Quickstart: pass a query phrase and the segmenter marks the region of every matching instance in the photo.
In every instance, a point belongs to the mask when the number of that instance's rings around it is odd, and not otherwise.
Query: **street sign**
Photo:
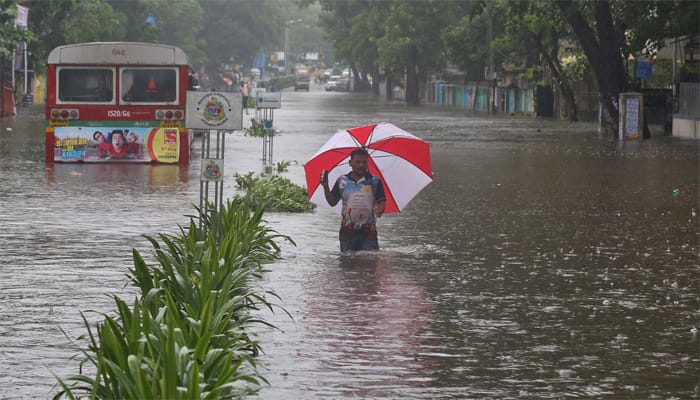
[[[281,92],[258,92],[256,99],[256,108],[261,109],[267,108],[268,109],[277,109],[281,108]]]
[[[653,69],[651,63],[644,61],[637,61],[635,68],[635,77],[639,79],[646,79],[648,80],[652,78],[652,73]]]
[[[242,129],[242,97],[241,93],[235,92],[219,92],[187,91],[186,119],[185,122],[187,128],[193,129],[214,130],[220,130],[229,131]]]

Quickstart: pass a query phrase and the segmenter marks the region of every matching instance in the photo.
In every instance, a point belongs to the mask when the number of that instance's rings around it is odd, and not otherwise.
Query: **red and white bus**
[[[99,162],[188,163],[193,141],[192,131],[185,128],[185,121],[187,90],[193,86],[194,80],[185,53],[177,47],[158,44],[121,42],[95,42],[56,47],[49,55],[47,69],[46,126],[46,162]]]

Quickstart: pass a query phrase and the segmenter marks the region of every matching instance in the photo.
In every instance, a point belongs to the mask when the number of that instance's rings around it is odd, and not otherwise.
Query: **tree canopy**
[[[614,121],[616,111],[611,98],[632,86],[625,62],[630,55],[651,54],[679,36],[699,35],[700,3],[696,0],[531,0],[526,2],[502,0],[432,0],[410,1],[388,0],[182,0],[175,2],[164,0],[0,0],[0,55],[7,57],[18,42],[29,39],[34,69],[42,71],[48,51],[60,45],[91,41],[122,40],[167,43],[183,48],[193,64],[203,64],[215,69],[229,63],[248,64],[259,51],[269,52],[283,49],[286,28],[291,50],[318,51],[324,48],[317,32],[321,27],[333,48],[335,60],[351,67],[359,89],[368,88],[369,76],[406,84],[407,102],[419,103],[418,82],[450,65],[465,71],[467,80],[483,79],[485,69],[492,57],[496,70],[521,65],[527,68],[526,75],[536,81],[543,67],[549,69],[566,98],[570,82],[592,72],[603,103]],[[28,32],[14,28],[14,5],[19,2],[30,9]],[[372,79],[376,91],[377,79]]]
[[[45,60],[52,49],[62,45],[95,41],[131,41],[161,43],[175,45],[183,49],[192,64],[205,64],[216,70],[220,65],[233,63],[248,65],[259,51],[270,48],[282,48],[284,22],[289,14],[298,11],[298,6],[291,0],[284,1],[268,0],[179,0],[175,2],[168,0],[0,0],[0,55],[9,56],[18,42],[29,39],[34,69],[41,72],[45,67]],[[24,33],[14,28],[15,6],[18,2],[29,9],[29,29]]]

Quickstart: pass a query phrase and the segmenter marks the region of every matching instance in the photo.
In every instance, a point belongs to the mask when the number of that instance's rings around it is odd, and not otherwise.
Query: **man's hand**
[[[322,170],[320,177],[320,182],[324,190],[324,195],[328,204],[332,207],[336,205],[339,201],[332,193],[329,187],[328,180],[328,174],[326,170]]]
[[[386,204],[385,200],[380,202],[377,202],[375,205],[375,216],[378,218],[382,216],[384,212]]]
[[[328,188],[328,174],[326,170],[322,170],[320,177],[320,182],[321,184],[324,188]]]

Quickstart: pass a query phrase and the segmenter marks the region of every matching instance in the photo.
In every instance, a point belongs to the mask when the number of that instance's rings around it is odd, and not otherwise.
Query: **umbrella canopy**
[[[322,207],[331,208],[326,201],[323,188],[320,184],[320,175],[323,170],[327,170],[331,187],[337,178],[352,171],[348,163],[352,151],[358,148],[365,148],[369,154],[368,161],[370,173],[378,177],[383,181],[387,199],[385,213],[400,212],[416,194],[432,181],[429,144],[413,135],[389,123],[383,122],[336,132],[304,166],[308,191],[309,200]],[[332,208],[339,213],[341,208],[339,204]]]

